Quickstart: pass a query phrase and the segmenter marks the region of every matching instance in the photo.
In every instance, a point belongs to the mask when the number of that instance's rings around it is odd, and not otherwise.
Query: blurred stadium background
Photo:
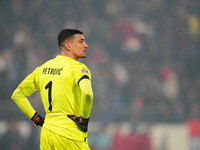
[[[89,130],[89,143],[92,150],[200,150],[200,45],[200,0],[150,0],[146,1],[138,0],[100,0],[96,1],[92,0],[36,0],[32,1],[28,0],[0,0],[0,103],[0,150],[35,150],[39,149],[39,140],[40,128],[34,127],[31,121],[25,117],[10,98],[13,91],[17,86],[33,69],[47,60],[59,54],[59,49],[57,45],[57,36],[61,29],[66,28],[78,28],[83,31],[89,46],[87,55],[87,59],[82,60],[91,70],[93,79],[94,101]],[[40,99],[39,92],[30,97],[30,101],[34,108],[40,113],[44,115],[43,107]]]

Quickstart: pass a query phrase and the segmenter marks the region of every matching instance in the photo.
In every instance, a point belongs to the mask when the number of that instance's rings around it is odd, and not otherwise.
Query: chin
[[[86,58],[86,56],[80,56],[77,60],[82,58]]]
[[[85,55],[80,58],[86,58],[86,55]]]

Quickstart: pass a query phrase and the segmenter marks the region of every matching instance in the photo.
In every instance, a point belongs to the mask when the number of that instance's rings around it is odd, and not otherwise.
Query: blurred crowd
[[[82,60],[91,70],[94,95],[94,105],[92,111],[91,120],[95,122],[98,121],[107,124],[129,122],[134,126],[143,122],[150,124],[158,122],[184,122],[190,119],[200,117],[200,103],[199,99],[200,95],[200,58],[200,1],[196,0],[175,0],[171,1],[167,0],[153,0],[145,1],[135,0],[131,1],[125,0],[102,0],[98,1],[88,0],[65,1],[43,0],[26,1],[24,0],[8,0],[0,2],[0,44],[0,113],[0,120],[8,121],[26,118],[13,103],[10,97],[13,91],[21,81],[39,65],[59,54],[60,51],[57,45],[57,34],[64,28],[77,28],[83,31],[86,41],[89,46],[86,59]],[[37,93],[30,98],[32,104],[37,111],[43,112],[43,107],[41,103],[39,94]]]

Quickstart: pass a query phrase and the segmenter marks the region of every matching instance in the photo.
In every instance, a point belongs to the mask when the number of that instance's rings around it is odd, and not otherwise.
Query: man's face
[[[86,50],[88,47],[88,45],[86,44],[84,36],[80,34],[76,34],[75,33],[74,38],[71,43],[71,53],[74,58],[75,59],[77,60],[81,58],[85,58],[86,56]]]

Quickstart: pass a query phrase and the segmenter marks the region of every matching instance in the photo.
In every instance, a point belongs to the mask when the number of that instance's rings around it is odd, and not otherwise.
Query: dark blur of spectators
[[[66,28],[78,28],[83,31],[89,46],[87,54],[87,59],[82,60],[91,70],[93,79],[94,99],[94,104],[92,112],[91,121],[99,121],[106,124],[113,122],[119,123],[126,122],[133,124],[144,122],[152,124],[158,122],[184,122],[192,118],[200,118],[200,101],[198,100],[200,96],[200,50],[200,1],[196,0],[192,0],[188,1],[184,0],[151,0],[147,1],[109,0],[94,1],[90,0],[85,1],[79,0],[72,1],[38,0],[31,1],[21,0],[8,0],[0,2],[0,44],[0,120],[7,121],[21,119],[26,119],[10,98],[13,91],[17,86],[33,69],[47,60],[52,58],[59,53],[59,49],[57,45],[57,36],[61,29]],[[41,103],[39,94],[35,93],[30,99],[34,108],[43,113],[43,107]],[[114,142],[119,141],[121,137],[114,135]],[[138,135],[133,134],[132,138]]]

